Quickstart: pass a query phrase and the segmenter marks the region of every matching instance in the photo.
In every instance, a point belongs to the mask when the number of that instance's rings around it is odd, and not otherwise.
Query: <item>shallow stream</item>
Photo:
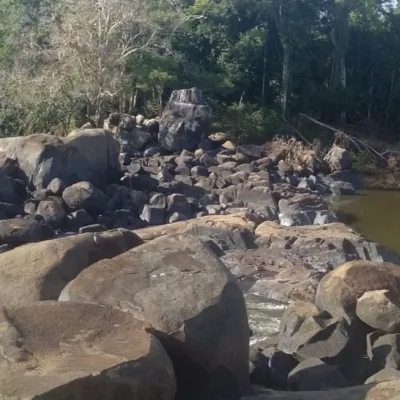
[[[246,300],[249,323],[251,330],[252,328],[253,335],[250,342],[252,344],[265,340],[269,338],[278,332],[282,315],[285,309],[285,305],[253,294],[246,295]]]

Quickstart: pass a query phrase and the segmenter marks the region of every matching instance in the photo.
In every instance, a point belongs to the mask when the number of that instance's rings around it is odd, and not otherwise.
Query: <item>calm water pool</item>
[[[400,255],[400,191],[378,190],[366,190],[355,196],[343,196],[333,204],[338,213],[341,221],[351,226],[367,238],[390,249]]]

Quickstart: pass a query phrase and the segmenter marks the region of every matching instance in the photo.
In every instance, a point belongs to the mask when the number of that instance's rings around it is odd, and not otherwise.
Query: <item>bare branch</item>
[[[352,135],[348,134],[329,125],[321,122],[305,114],[298,114],[302,117],[312,122],[329,130],[334,132],[339,137],[345,138],[350,142],[356,147],[358,151],[362,152],[362,149],[366,150],[368,153],[375,157],[376,156],[384,160],[386,160],[384,156],[385,154],[389,154],[391,153],[396,154],[400,154],[400,152],[394,151],[387,149],[383,152],[380,152],[377,150],[365,140],[356,137]]]

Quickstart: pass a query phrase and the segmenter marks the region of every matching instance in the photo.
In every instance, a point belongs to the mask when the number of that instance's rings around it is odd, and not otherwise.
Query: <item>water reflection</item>
[[[339,210],[338,215],[340,219],[340,221],[347,225],[354,226],[358,221],[359,223],[359,218],[356,216]]]

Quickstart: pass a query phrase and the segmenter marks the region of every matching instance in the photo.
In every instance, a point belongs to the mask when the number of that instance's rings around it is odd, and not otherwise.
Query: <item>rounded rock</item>
[[[51,302],[38,302],[31,305],[4,309],[0,312],[1,325],[8,335],[1,335],[0,342],[2,350],[0,373],[0,397],[4,400],[44,398],[86,400],[106,400],[120,398],[128,400],[142,399],[147,400],[173,400],[176,392],[176,383],[172,364],[161,344],[154,336],[146,332],[146,325],[129,314],[112,308],[98,305]]]
[[[363,294],[363,296],[357,300],[356,311],[356,315],[365,323],[373,328],[389,333],[400,333],[400,306],[398,298],[394,297],[389,290],[377,290],[375,291],[369,291]]]

